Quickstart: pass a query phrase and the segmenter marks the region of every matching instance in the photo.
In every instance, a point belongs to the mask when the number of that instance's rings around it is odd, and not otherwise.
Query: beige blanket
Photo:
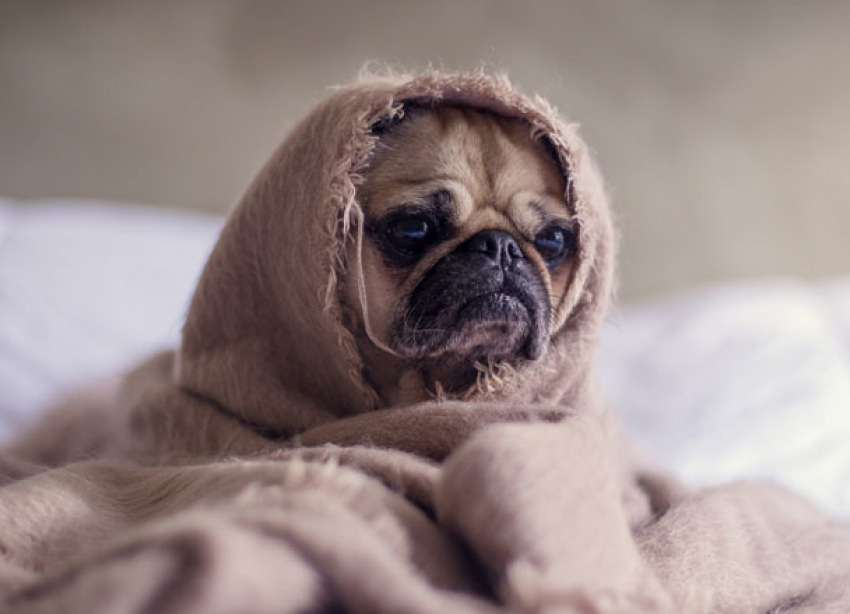
[[[359,612],[850,612],[850,532],[797,497],[770,484],[742,483],[691,493],[649,470],[629,453],[597,393],[593,376],[594,346],[612,292],[614,240],[608,207],[598,174],[573,126],[565,124],[543,100],[525,98],[500,76],[427,74],[417,77],[372,77],[336,91],[295,128],[251,185],[223,232],[198,285],[179,350],[153,358],[118,383],[108,383],[66,401],[0,458],[0,612],[189,612],[206,613]],[[463,399],[441,398],[407,407],[383,407],[363,374],[368,367],[349,327],[340,283],[356,263],[348,262],[345,246],[362,239],[356,189],[375,142],[371,127],[401,112],[410,101],[450,102],[524,119],[534,135],[550,144],[567,176],[572,212],[579,224],[579,266],[555,317],[561,319],[544,358],[482,385]]]

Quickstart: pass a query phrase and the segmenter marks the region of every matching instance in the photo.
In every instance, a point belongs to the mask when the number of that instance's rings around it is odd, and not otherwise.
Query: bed
[[[811,282],[781,278],[717,284],[635,304],[621,305],[611,315],[604,331],[598,363],[600,380],[608,399],[651,458],[690,484],[709,484],[741,478],[762,477],[784,483],[812,498],[840,518],[850,517],[850,276]],[[175,344],[194,283],[223,222],[221,217],[122,203],[58,200],[20,202],[0,198],[0,442],[10,439],[59,394],[99,377],[121,371],[151,352]]]

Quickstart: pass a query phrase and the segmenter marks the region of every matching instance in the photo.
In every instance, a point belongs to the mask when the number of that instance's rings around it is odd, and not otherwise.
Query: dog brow
[[[426,212],[431,215],[437,220],[444,223],[449,223],[453,221],[455,217],[454,212],[451,206],[453,199],[451,192],[445,188],[439,188],[435,190],[413,199],[404,204],[398,205],[390,208],[382,213],[381,218],[385,219],[401,212]]]
[[[427,210],[437,217],[447,220],[454,218],[452,207],[453,197],[450,191],[445,188],[439,188],[422,196],[417,204],[417,208],[419,208]]]
[[[548,214],[544,205],[540,201],[536,200],[531,200],[528,204],[530,208],[538,217],[541,223],[545,223],[549,218]]]
[[[428,201],[429,199],[436,210],[437,213],[445,216],[449,216],[453,198],[451,192],[445,188],[439,188],[430,195]]]
[[[564,216],[552,212],[551,209],[546,206],[542,200],[532,199],[527,203],[529,208],[538,219],[540,223],[544,225],[554,221],[561,221],[567,223],[571,223],[572,216],[568,215]]]

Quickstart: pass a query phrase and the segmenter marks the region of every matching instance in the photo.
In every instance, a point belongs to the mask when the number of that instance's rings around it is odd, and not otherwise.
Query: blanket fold
[[[850,531],[773,484],[739,483],[691,493],[633,456],[599,394],[594,378],[594,348],[613,288],[615,241],[608,203],[599,174],[574,125],[566,124],[546,101],[521,95],[503,76],[430,72],[420,75],[373,75],[336,90],[295,128],[251,184],[225,227],[197,286],[179,349],[150,358],[113,387],[76,398],[0,455],[0,612],[245,613],[328,612],[715,613],[850,612]],[[449,104],[518,119],[554,157],[566,181],[565,205],[578,230],[578,260],[567,291],[552,309],[551,337],[543,357],[525,362],[500,381],[454,397],[444,393],[410,406],[385,406],[366,374],[375,367],[350,327],[352,311],[342,298],[345,280],[355,267],[349,247],[362,239],[363,213],[356,194],[379,137],[375,128],[403,115],[406,105]]]
[[[438,508],[441,521],[464,536],[481,560],[487,562],[500,581],[502,598],[522,611],[534,611],[557,605],[570,605],[578,611],[595,601],[611,601],[626,611],[632,597],[640,593],[651,595],[652,576],[646,573],[631,535],[621,500],[620,485],[613,461],[602,452],[610,448],[597,423],[577,418],[557,429],[546,425],[504,425],[488,427],[461,448],[447,461],[438,492]],[[556,454],[528,456],[528,449],[560,451]],[[563,475],[582,475],[581,480],[564,480]],[[540,501],[540,493],[548,493],[544,500]]]

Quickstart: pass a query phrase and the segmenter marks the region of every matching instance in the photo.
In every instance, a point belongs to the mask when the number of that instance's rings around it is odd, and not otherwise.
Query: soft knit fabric
[[[850,532],[790,493],[768,484],[741,483],[692,494],[643,466],[629,451],[598,395],[593,376],[594,347],[612,290],[615,240],[602,183],[574,126],[564,124],[549,104],[520,95],[502,76],[430,73],[417,77],[370,77],[335,92],[296,127],[253,182],[227,224],[199,282],[179,350],[152,358],[117,385],[112,381],[65,402],[39,427],[0,456],[0,610],[11,612],[523,612],[850,612]],[[364,376],[364,355],[347,325],[351,315],[342,299],[342,281],[358,263],[347,261],[346,245],[364,239],[356,190],[376,140],[371,127],[403,113],[406,102],[467,106],[525,120],[530,133],[554,153],[568,181],[565,201],[579,228],[579,262],[564,300],[556,307],[548,353],[461,399],[441,398],[403,407],[382,407]]]

